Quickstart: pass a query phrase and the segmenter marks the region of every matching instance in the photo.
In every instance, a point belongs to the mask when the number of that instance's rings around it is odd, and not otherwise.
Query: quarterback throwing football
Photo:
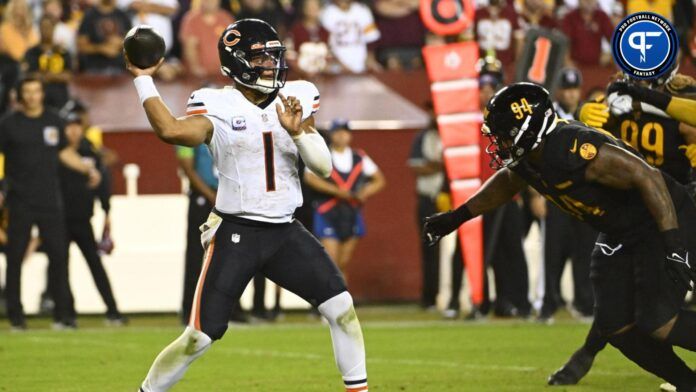
[[[158,94],[151,76],[158,66],[140,69],[128,63],[128,69],[135,77],[134,82],[149,121],[160,139],[171,144],[195,146],[205,143],[212,153],[220,178],[215,207],[202,229],[202,243],[206,249],[204,263],[197,287],[189,324],[181,336],[159,354],[140,388],[141,392],[166,392],[182,377],[190,364],[208,350],[212,342],[221,338],[226,330],[229,313],[252,277],[258,272],[316,306],[329,323],[335,357],[347,392],[368,391],[362,332],[343,278],[320,244],[293,216],[294,210],[303,203],[297,167],[298,155],[314,173],[328,177],[331,171],[331,155],[324,141],[314,128],[313,114],[319,108],[319,93],[312,83],[304,81],[284,82],[287,69],[284,58],[285,48],[272,27],[259,19],[243,19],[227,27],[219,39],[218,46],[222,72],[236,82],[234,87],[196,90],[189,98],[186,117],[175,118]]]

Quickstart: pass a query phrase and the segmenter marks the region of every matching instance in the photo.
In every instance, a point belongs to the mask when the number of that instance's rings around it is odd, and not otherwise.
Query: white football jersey
[[[302,195],[297,167],[298,149],[290,136],[280,123],[276,111],[276,103],[282,103],[279,97],[264,108],[255,105],[246,99],[238,89],[229,86],[219,89],[206,88],[195,91],[188,100],[187,115],[205,115],[214,125],[214,133],[209,147],[219,173],[219,184],[215,206],[218,211],[248,219],[278,223],[291,221],[295,209],[302,205]],[[285,97],[293,96],[300,100],[303,111],[303,121],[319,109],[319,92],[312,83],[305,81],[288,82],[280,91]]]
[[[323,26],[330,34],[329,41],[333,53],[342,64],[350,70],[357,73],[364,72],[366,68],[367,52],[367,44],[375,41],[381,38],[370,9],[366,5],[353,2],[347,12],[342,10],[334,4],[327,5],[322,12],[320,19]]]

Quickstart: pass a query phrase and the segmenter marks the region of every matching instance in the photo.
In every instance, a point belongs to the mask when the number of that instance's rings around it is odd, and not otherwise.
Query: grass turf
[[[660,381],[625,359],[614,348],[607,348],[599,355],[591,372],[577,387],[545,387],[545,380],[549,373],[559,367],[583,340],[589,325],[564,319],[551,326],[526,321],[442,322],[435,315],[422,313],[411,307],[359,307],[358,313],[362,320],[368,355],[367,359],[371,391],[453,392],[458,391],[657,391]],[[27,333],[10,333],[4,325],[0,331],[0,391],[26,392],[101,391],[135,391],[157,353],[182,331],[174,316],[135,317],[127,328],[102,328],[100,318],[81,318],[79,331],[50,332],[47,320],[31,319]],[[285,321],[267,325],[230,328],[224,339],[214,344],[211,350],[194,364],[173,391],[318,391],[342,391],[342,384],[333,360],[328,328],[318,322],[308,322],[305,315],[291,315]],[[694,363],[696,356],[680,351],[688,362]]]

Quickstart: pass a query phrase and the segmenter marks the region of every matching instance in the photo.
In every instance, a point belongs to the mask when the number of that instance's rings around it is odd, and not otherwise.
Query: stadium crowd
[[[159,72],[160,77],[167,80],[188,76],[205,79],[220,75],[215,43],[221,30],[236,19],[257,18],[266,21],[276,28],[287,46],[289,62],[306,77],[316,74],[422,68],[421,51],[422,46],[444,39],[427,32],[418,13],[418,0],[376,0],[364,3],[352,0],[228,0],[135,0],[3,0],[0,4],[2,19],[0,26],[0,111],[6,110],[11,89],[21,73],[38,73],[51,87],[47,95],[47,104],[59,108],[69,100],[69,81],[77,73],[112,75],[125,73],[121,42],[132,25],[145,24],[153,26],[165,39],[167,63]],[[639,11],[657,12],[673,21],[680,36],[684,55],[693,58],[693,4],[687,0],[600,0],[484,0],[475,2],[476,9],[474,22],[470,29],[456,37],[447,37],[449,41],[477,40],[483,54],[494,55],[506,67],[520,57],[526,32],[532,28],[555,29],[567,37],[569,44],[567,65],[610,65],[611,57],[608,41],[616,24],[627,14]]]

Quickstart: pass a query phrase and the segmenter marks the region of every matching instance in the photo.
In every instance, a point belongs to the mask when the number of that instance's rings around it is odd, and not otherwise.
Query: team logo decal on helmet
[[[240,40],[241,34],[236,30],[229,30],[228,32],[224,34],[223,39],[223,41],[225,45],[230,47],[236,45]]]
[[[497,170],[506,167],[513,167],[531,151],[539,145],[545,136],[551,132],[556,126],[556,115],[547,90],[540,86],[532,83],[517,83],[501,89],[489,102],[484,111],[484,122],[482,126],[482,133],[491,141],[486,151],[491,157],[491,167]]]

